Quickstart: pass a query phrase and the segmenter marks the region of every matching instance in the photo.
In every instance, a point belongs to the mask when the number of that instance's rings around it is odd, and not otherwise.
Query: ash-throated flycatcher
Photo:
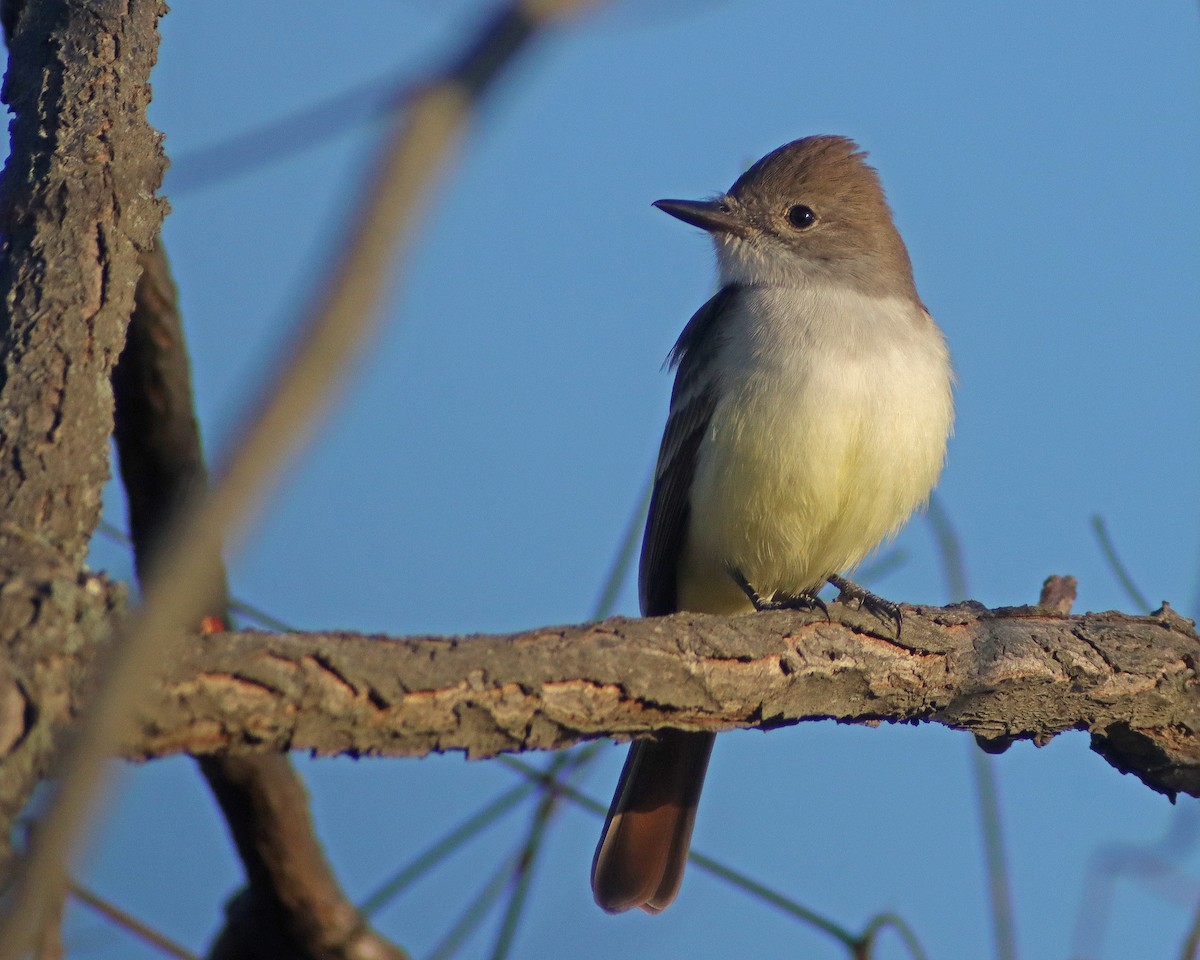
[[[661,446],[641,556],[640,603],[646,617],[686,611],[731,614],[766,608],[823,606],[816,595],[826,582],[900,625],[900,609],[842,578],[926,500],[941,470],[952,421],[952,374],[945,340],[916,293],[907,249],[895,227],[876,172],[853,140],[817,135],[786,144],[754,164],[726,193],[710,201],[658,200],[658,209],[709,232],[716,246],[720,289],[687,323],[669,359],[678,369]],[[661,911],[673,901],[681,883],[700,792],[714,738],[710,733],[665,731],[632,744],[594,860],[591,881],[596,902],[607,911]]]

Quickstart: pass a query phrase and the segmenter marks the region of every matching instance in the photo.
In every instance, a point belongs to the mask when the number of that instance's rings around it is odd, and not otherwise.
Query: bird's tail
[[[670,730],[661,732],[656,739],[637,741],[631,745],[596,852],[592,869],[592,891],[597,904],[608,912],[621,912],[637,906],[650,913],[660,912],[673,901],[681,884],[698,803],[715,735]]]

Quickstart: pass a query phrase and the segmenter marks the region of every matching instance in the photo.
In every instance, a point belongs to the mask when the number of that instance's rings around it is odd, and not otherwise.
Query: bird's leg
[[[845,603],[857,599],[860,609],[865,609],[884,622],[894,622],[897,638],[899,638],[903,619],[901,607],[898,603],[882,598],[850,580],[839,575],[831,575],[827,582],[840,591],[835,601]]]
[[[731,569],[730,574],[749,599],[756,611],[787,610],[819,610],[828,618],[828,611],[825,603],[815,593],[804,593],[790,594],[775,592],[769,600],[762,597],[746,579],[739,569]]]

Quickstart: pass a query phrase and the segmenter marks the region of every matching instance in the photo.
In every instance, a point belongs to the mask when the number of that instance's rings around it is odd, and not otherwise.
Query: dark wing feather
[[[699,450],[717,403],[719,388],[712,360],[718,347],[722,318],[731,307],[741,287],[731,285],[724,287],[693,315],[669,356],[670,365],[679,367],[672,393],[670,410],[661,445],[641,553],[639,583],[640,605],[644,616],[657,616],[676,612],[678,564],[684,545],[690,513],[690,494]]]

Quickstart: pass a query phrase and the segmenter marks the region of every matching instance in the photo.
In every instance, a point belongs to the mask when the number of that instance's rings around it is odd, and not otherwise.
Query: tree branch
[[[230,633],[191,647],[172,667],[139,720],[140,732],[123,750],[130,757],[305,749],[320,754],[411,756],[456,749],[483,758],[505,751],[556,749],[595,737],[644,735],[664,726],[689,729],[772,728],[805,720],[833,718],[845,722],[935,722],[989,737],[1030,738],[1041,745],[1065,730],[1088,730],[1097,753],[1161,793],[1200,795],[1200,698],[1196,697],[1199,642],[1193,625],[1165,607],[1148,618],[1109,613],[1062,617],[1034,607],[987,610],[975,605],[908,609],[901,639],[863,612],[832,604],[830,622],[807,614],[771,613],[729,618],[683,614],[658,619],[622,619],[501,636],[389,638],[349,635]]]

